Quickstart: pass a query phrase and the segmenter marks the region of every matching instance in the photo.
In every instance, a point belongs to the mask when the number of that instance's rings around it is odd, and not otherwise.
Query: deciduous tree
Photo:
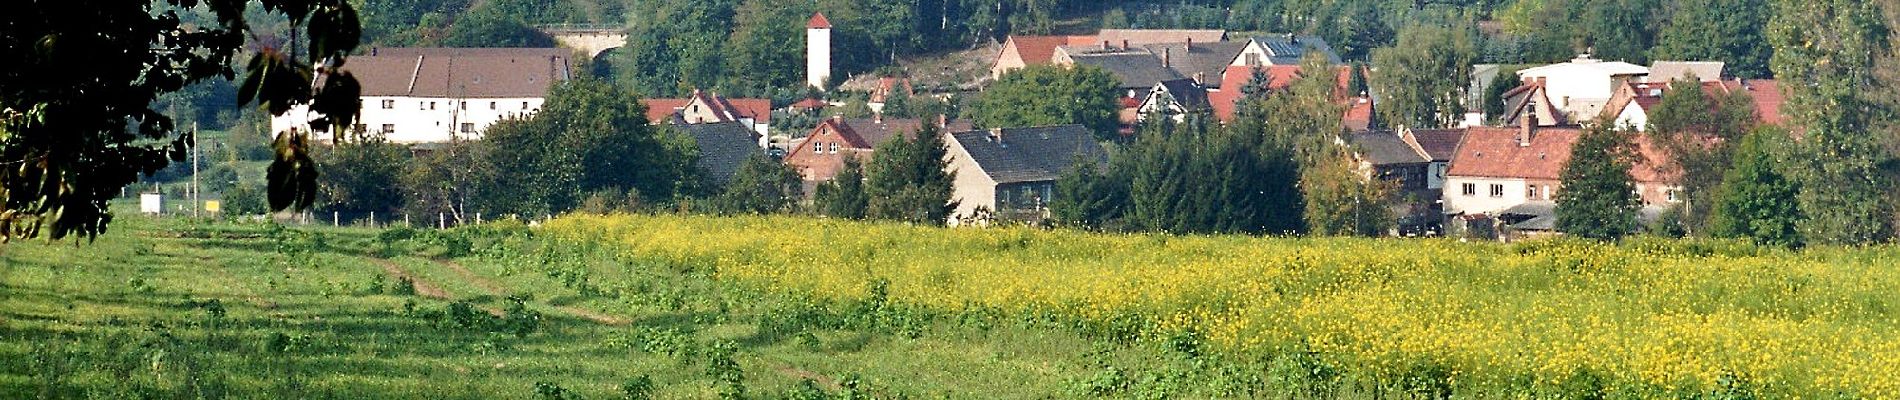
[[[1117,115],[1120,105],[1116,79],[1106,71],[1093,66],[1079,66],[1069,67],[1047,65],[1029,67],[1007,73],[994,83],[971,105],[970,112],[977,126],[984,128],[1001,128],[1074,124],[1087,126],[1103,139],[1116,139],[1119,126]]]
[[[1556,229],[1572,236],[1602,240],[1616,240],[1633,233],[1639,228],[1637,217],[1641,202],[1630,174],[1632,164],[1637,156],[1632,134],[1602,125],[1586,127],[1572,149],[1571,157],[1559,174],[1564,186],[1555,194],[1556,208]]]
[[[1804,218],[1796,198],[1800,190],[1799,185],[1778,170],[1779,160],[1778,154],[1789,144],[1785,131],[1764,127],[1746,136],[1736,150],[1734,166],[1726,172],[1713,206],[1714,211],[1710,227],[1711,234],[1718,237],[1749,238],[1759,243],[1786,246],[1799,246],[1804,244],[1796,225]]]
[[[1800,135],[1793,177],[1803,186],[1799,199],[1806,218],[1800,226],[1804,239],[1816,244],[1865,244],[1888,240],[1893,234],[1893,199],[1884,196],[1891,183],[1879,168],[1894,157],[1882,150],[1875,135],[1867,134],[1881,126],[1886,115],[1868,90],[1882,86],[1874,74],[1875,60],[1887,55],[1889,30],[1874,4],[1856,0],[1776,0],[1768,37],[1775,50],[1770,66],[1780,81],[1797,83],[1783,86],[1787,93],[1782,112]]]

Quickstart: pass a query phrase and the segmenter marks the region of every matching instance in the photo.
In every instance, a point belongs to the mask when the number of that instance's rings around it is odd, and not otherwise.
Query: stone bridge
[[[596,57],[605,51],[623,46],[627,39],[626,30],[624,26],[608,24],[563,24],[537,26],[536,28],[552,36],[560,46],[585,53],[590,57]]]

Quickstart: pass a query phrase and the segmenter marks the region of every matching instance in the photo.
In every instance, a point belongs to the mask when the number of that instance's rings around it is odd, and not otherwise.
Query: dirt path
[[[426,297],[447,300],[453,300],[452,296],[444,290],[414,275],[409,273],[396,263],[387,259],[375,258],[374,262],[381,266],[392,279],[399,281],[406,278],[410,281],[417,294]]]
[[[464,281],[475,287],[479,288],[488,294],[497,297],[506,297],[510,291],[501,285],[490,279],[475,273],[464,266],[452,260],[430,260],[454,272]],[[627,319],[601,313],[573,306],[556,306],[549,304],[550,308],[561,313],[606,325],[623,326],[631,323]]]

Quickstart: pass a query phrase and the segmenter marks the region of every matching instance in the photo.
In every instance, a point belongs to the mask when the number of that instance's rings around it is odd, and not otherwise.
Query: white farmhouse
[[[1649,68],[1625,62],[1599,60],[1584,54],[1568,62],[1525,69],[1516,72],[1524,82],[1541,86],[1557,108],[1563,110],[1567,119],[1574,121],[1587,120],[1599,114],[1612,95],[1616,85],[1621,82],[1649,75]]]
[[[478,140],[489,126],[504,119],[526,118],[540,109],[550,88],[556,83],[570,78],[569,51],[555,48],[385,48],[371,50],[370,54],[351,57],[343,69],[353,74],[362,86],[362,112],[353,129],[358,132],[379,134],[394,143],[438,143],[459,139]],[[295,129],[310,131],[309,121],[315,116],[305,107],[298,107],[272,120],[273,132]],[[315,132],[314,139],[330,140],[333,130]]]

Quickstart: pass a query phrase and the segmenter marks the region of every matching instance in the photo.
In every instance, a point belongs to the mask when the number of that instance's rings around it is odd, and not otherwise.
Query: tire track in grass
[[[459,300],[442,288],[429,282],[410,272],[391,260],[380,258],[372,258],[374,262],[383,268],[386,273],[399,280],[406,278],[411,282],[416,294],[424,297],[450,301]],[[491,315],[498,317],[504,317],[506,313],[498,308],[486,305],[475,305],[480,309]]]
[[[461,264],[451,260],[443,260],[431,259],[431,261],[453,272],[471,286],[481,289],[489,295],[497,297],[506,297],[509,291],[499,284],[488,278],[475,273]],[[606,325],[623,326],[631,323],[626,319],[572,306],[558,306],[550,304],[546,304],[549,308],[564,314]]]

